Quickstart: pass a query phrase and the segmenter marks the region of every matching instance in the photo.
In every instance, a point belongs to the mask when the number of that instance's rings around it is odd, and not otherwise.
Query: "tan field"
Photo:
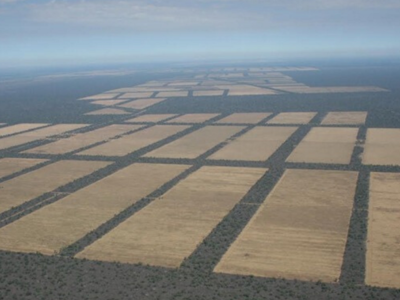
[[[21,145],[48,137],[56,135],[77,129],[87,126],[87,124],[59,124],[55,125],[25,133],[21,133],[14,136],[12,136],[1,139],[0,149],[6,149],[12,147]]]
[[[157,94],[156,97],[187,97],[188,95],[188,91],[162,91]]]
[[[176,114],[144,114],[146,115],[141,115],[137,117],[130,119],[124,122],[136,123],[143,122],[152,123],[156,123],[172,117],[177,116]]]
[[[220,114],[187,114],[183,115],[168,121],[165,123],[202,123],[211,119],[218,116]]]
[[[133,152],[157,142],[175,134],[188,128],[190,126],[172,125],[158,125],[127,135],[123,136],[117,139],[113,139],[106,143],[89,149],[79,153],[81,155],[88,155],[115,156],[123,156]]]
[[[362,160],[363,164],[378,165],[400,165],[400,129],[386,128],[369,128],[367,131],[365,146]]]
[[[280,113],[276,116],[267,122],[269,124],[308,124],[311,120],[316,114],[316,112],[286,112],[284,113]]]
[[[237,126],[207,126],[183,137],[151,152],[145,155],[145,157],[177,158],[183,158],[194,159],[214,147],[220,143],[225,141],[235,134],[243,129],[245,127]]]
[[[123,107],[137,109],[143,109],[151,106],[166,100],[166,98],[159,98],[157,99],[153,98],[150,98],[146,99],[141,99],[135,100],[118,106]]]
[[[42,159],[37,159],[15,158],[3,158],[1,159],[0,160],[0,178],[10,175],[23,170],[34,166],[44,162],[48,160]]]
[[[92,101],[91,104],[94,104],[104,106],[113,106],[123,102],[127,100],[98,100],[96,101]]]
[[[369,92],[384,92],[388,90],[382,88],[371,86],[364,86],[342,87],[303,87],[305,88],[297,87],[288,88],[290,87],[284,87],[280,86],[282,87],[275,87],[279,89],[290,92],[299,93],[308,93],[312,94],[313,93],[348,93]]]
[[[6,127],[0,128],[0,137],[7,135],[14,134],[29,130],[45,126],[50,124],[41,123],[43,124],[30,124],[25,123],[21,124],[11,125]]]
[[[54,203],[40,209],[0,229],[0,249],[21,252],[39,252],[45,254],[52,254],[73,243],[88,233],[152,192],[168,181],[172,179],[190,166],[182,165],[137,164],[133,164]]]
[[[205,166],[179,183],[168,192],[128,219],[77,255],[77,257],[109,261],[117,261],[127,263],[139,263],[168,267],[179,267],[185,257],[188,257],[212,230],[229,212],[266,171],[266,169]]]
[[[326,125],[361,125],[365,124],[368,112],[331,112],[327,114],[327,116],[322,120],[321,124]]]
[[[224,92],[224,90],[196,90],[198,91],[193,91],[193,96],[222,96]]]
[[[112,99],[119,95],[119,93],[102,93],[104,94],[100,94],[86,97],[78,99],[81,100],[107,100]]]
[[[224,273],[316,281],[336,282],[340,276],[355,192],[358,172],[315,170],[286,170],[282,178],[239,236],[222,258],[214,271]]]
[[[95,143],[107,140],[111,138],[128,132],[134,130],[138,129],[142,127],[141,125],[110,125],[105,127],[97,129],[84,133],[77,134],[67,138],[58,140],[54,142],[25,151],[24,153],[47,154],[63,154],[77,150],[81,148],[89,146]]]
[[[130,114],[130,113],[120,109],[112,108],[105,108],[103,109],[96,110],[85,114],[86,115],[121,115]]]
[[[265,161],[297,130],[297,127],[255,127],[243,135],[237,138],[209,157],[209,159],[235,160],[256,161]]]
[[[194,86],[198,85],[199,82],[197,81],[176,81],[178,82],[173,82],[168,84],[168,86]]]
[[[20,205],[45,193],[50,192],[57,188],[84,176],[88,175],[101,168],[109,164],[105,162],[83,161],[59,161],[39,169],[1,183],[0,184],[1,193],[0,194],[0,213]]]
[[[358,128],[315,128],[317,127],[311,129],[311,130],[301,142],[294,150],[287,160],[288,162],[309,163],[343,164],[348,164],[350,163],[358,132]]]
[[[276,92],[272,90],[264,88],[261,88],[249,85],[243,85],[237,84],[239,85],[218,85],[217,87],[221,89],[229,89],[228,96],[250,95],[269,95],[276,94]]]
[[[140,98],[148,98],[152,96],[153,94],[153,92],[151,91],[147,92],[136,92],[126,93],[118,97],[118,99],[123,99]]]
[[[400,233],[399,229],[400,211],[400,173],[378,173],[372,172],[370,178],[370,192],[368,226],[367,248],[366,259],[366,274],[365,283],[368,285],[392,288],[400,288]]]
[[[271,115],[271,113],[234,113],[222,119],[217,121],[216,123],[229,124],[229,123],[244,124],[256,124]]]

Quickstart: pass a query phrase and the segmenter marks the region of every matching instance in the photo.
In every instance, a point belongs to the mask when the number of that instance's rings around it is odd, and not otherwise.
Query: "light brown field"
[[[34,166],[44,162],[48,160],[42,159],[38,159],[16,158],[3,158],[1,159],[0,160],[0,178],[10,175],[23,170]]]
[[[138,129],[142,127],[142,125],[119,125],[115,124],[104,127],[87,132],[74,135],[70,137],[58,140],[54,142],[25,151],[24,153],[49,154],[63,154],[74,151],[93,144],[99,142],[107,140],[111,138],[128,132],[134,130]]]
[[[118,106],[123,107],[137,109],[143,109],[152,106],[165,100],[167,99],[165,98],[157,98],[159,99],[153,98],[150,98],[146,99],[138,99]]]
[[[86,115],[121,115],[130,114],[130,113],[120,109],[112,108],[105,108],[103,109],[96,110],[85,114]]]
[[[85,155],[118,156],[123,156],[133,152],[157,142],[175,134],[188,128],[190,126],[174,125],[158,125],[127,135],[123,136],[117,139],[113,139],[106,143],[89,149],[79,153],[81,155]]]
[[[222,96],[224,92],[224,90],[196,90],[198,91],[193,91],[193,96]]]
[[[322,120],[321,124],[326,125],[361,125],[365,124],[368,112],[329,112],[326,117]]]
[[[123,210],[135,203],[178,175],[190,166],[182,165],[140,164],[133,164],[54,203],[40,209],[0,229],[0,248],[4,250],[23,252],[39,252],[45,254],[52,254],[60,249],[73,243]]]
[[[269,95],[276,94],[278,93],[274,91],[269,89],[256,87],[255,86],[247,85],[243,85],[237,84],[239,85],[218,85],[217,87],[221,89],[229,89],[228,96],[250,95]]]
[[[94,104],[104,106],[113,106],[123,102],[127,100],[98,100],[96,101],[92,101],[91,104]]]
[[[168,84],[168,86],[194,86],[198,84],[200,82],[196,81],[176,81],[178,82],[173,82]]]
[[[161,91],[163,92],[159,92],[156,96],[157,98],[164,97],[187,97],[188,95],[188,91]]]
[[[297,127],[255,127],[243,135],[237,138],[209,157],[209,159],[235,160],[256,161],[265,161],[296,131]]]
[[[43,124],[45,123],[39,124],[34,124],[24,123],[22,124],[18,124],[0,128],[0,137],[7,135],[14,134],[29,130],[45,126],[50,124]]]
[[[122,223],[110,232],[78,254],[77,257],[109,261],[118,261],[126,263],[139,263],[168,267],[179,267],[185,257],[188,257],[212,230],[228,213],[266,171],[266,169],[205,166],[186,178],[161,197]]]
[[[124,99],[141,98],[148,98],[152,96],[153,94],[153,92],[152,91],[148,91],[146,92],[135,92],[125,93],[117,98],[120,99]]]
[[[217,121],[216,123],[220,123],[225,124],[229,123],[244,124],[256,124],[271,115],[271,113],[234,113],[222,119]]]
[[[357,172],[317,170],[287,170],[277,185],[236,240],[224,255],[214,271],[224,273],[293,279],[332,282],[336,282],[340,276],[350,220],[357,179]]]
[[[100,94],[86,97],[78,99],[81,100],[107,100],[112,99],[120,94],[118,93],[102,93],[104,94]]]
[[[183,115],[178,117],[170,120],[165,123],[189,123],[187,124],[194,123],[202,123],[211,119],[218,116],[220,114],[185,114]]]
[[[239,126],[207,126],[183,137],[151,152],[145,155],[145,157],[181,158],[193,159],[214,147],[220,143],[225,141],[237,132],[241,131],[245,127]]]
[[[294,150],[287,160],[289,162],[296,162],[338,164],[348,164],[350,163],[358,132],[358,128],[315,128],[312,129]]]
[[[365,146],[363,156],[363,164],[378,165],[400,165],[400,129],[388,128],[369,128],[367,131]]]
[[[39,169],[1,183],[0,184],[1,193],[0,194],[0,213],[8,210],[13,207],[18,206],[29,200],[33,199],[47,192],[50,192],[59,187],[93,172],[109,164],[108,162],[82,161],[59,161]]]
[[[176,114],[144,114],[146,115],[141,115],[137,117],[130,119],[124,122],[137,123],[141,122],[156,123],[165,120],[172,117],[177,116]]]
[[[316,112],[286,112],[284,113],[280,113],[276,116],[267,122],[269,124],[308,124],[311,120],[316,114]]]
[[[8,137],[1,139],[0,149],[6,149],[12,147],[21,145],[55,135],[78,129],[89,125],[86,124],[59,124],[44,128],[24,133],[16,134],[18,135]]]
[[[378,173],[372,172],[370,176],[370,186],[369,207],[367,247],[366,258],[366,274],[365,283],[368,285],[392,288],[400,288],[400,233],[399,229],[400,221],[400,173]]]
[[[311,93],[309,94],[318,93],[347,93],[368,92],[386,92],[387,90],[382,88],[371,86],[364,86],[342,87],[289,87],[284,87],[280,86],[282,87],[275,87],[279,89],[290,92],[299,93]]]

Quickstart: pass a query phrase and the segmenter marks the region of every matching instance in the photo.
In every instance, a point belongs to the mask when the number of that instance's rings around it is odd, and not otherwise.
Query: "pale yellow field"
[[[188,95],[188,91],[162,91],[157,94],[156,97],[187,97]]]
[[[89,174],[109,164],[108,162],[82,161],[59,161],[39,169],[1,183],[0,184],[0,213],[8,210],[15,206],[18,206],[29,200],[37,197],[47,192],[50,192],[59,187],[79,178]]]
[[[114,108],[105,108],[103,109],[96,110],[85,114],[86,115],[122,115],[129,114],[129,113],[123,110]]]
[[[370,187],[369,206],[368,229],[366,263],[366,274],[365,283],[368,285],[393,288],[400,288],[400,232],[399,228],[400,224],[400,173],[378,173],[372,172],[370,176]]]
[[[220,114],[186,114],[170,120],[165,123],[202,123],[211,119],[219,115]]]
[[[86,97],[78,99],[81,100],[105,100],[112,99],[120,94],[118,93],[102,93],[104,94],[100,94]]]
[[[193,96],[222,96],[224,92],[224,90],[196,90],[198,91],[193,91]]]
[[[207,126],[159,148],[143,156],[146,157],[179,158],[194,159],[214,147],[220,143],[225,141],[235,134],[243,129],[245,127],[237,126]]]
[[[12,136],[1,139],[0,149],[6,149],[12,147],[21,145],[51,136],[56,135],[77,129],[87,126],[87,124],[58,124],[41,129],[37,129],[33,131],[25,133],[21,133],[14,136]]]
[[[234,113],[216,122],[217,123],[221,123],[225,124],[229,123],[246,124],[256,124],[271,115],[271,113]]]
[[[151,91],[147,92],[136,92],[126,93],[118,97],[118,99],[122,99],[139,98],[148,98],[152,96],[153,92]]]
[[[142,125],[130,125],[111,125],[84,133],[77,134],[70,137],[58,140],[54,142],[25,151],[24,153],[49,154],[64,154],[73,151],[77,150],[95,143],[107,140],[111,138],[128,132],[134,130],[138,129],[142,127]]]
[[[166,100],[166,98],[159,98],[157,99],[153,98],[150,98],[146,99],[141,99],[135,100],[118,106],[123,107],[137,109],[143,109],[151,106]]]
[[[85,155],[118,156],[123,156],[145,147],[150,145],[175,134],[188,128],[190,126],[174,125],[158,125],[127,135],[123,136],[117,139],[113,139],[106,143],[89,149],[79,153],[81,155]]]
[[[141,115],[137,117],[130,119],[124,122],[132,122],[130,123],[143,122],[154,123],[159,122],[177,115],[175,114],[144,114],[146,115]]]
[[[358,132],[358,128],[315,128],[312,129],[294,150],[287,160],[289,162],[296,162],[338,164],[348,164],[350,163]]]
[[[1,159],[0,160],[0,178],[10,175],[23,170],[34,166],[44,162],[48,160],[42,159],[38,159],[16,158],[3,158]]]
[[[267,122],[269,124],[308,124],[311,120],[316,114],[316,112],[286,112],[284,113],[280,113],[276,116]]]
[[[168,267],[179,267],[185,257],[188,257],[212,230],[228,213],[266,171],[266,169],[205,166],[193,173],[174,187],[160,198],[155,200],[146,207],[128,219],[97,241],[83,250],[77,257],[109,261],[118,261],[128,263],[139,263]]]
[[[303,87],[305,88],[299,87],[284,87],[280,86],[282,87],[275,87],[279,89],[290,92],[299,93],[311,93],[309,94],[316,93],[347,93],[368,92],[384,92],[388,90],[380,88],[379,87],[369,86],[363,86],[341,87]]]
[[[243,135],[237,138],[209,157],[209,159],[236,160],[259,161],[265,161],[297,130],[297,127],[255,127]]]
[[[198,84],[200,82],[196,81],[176,81],[178,82],[173,82],[168,84],[168,86],[194,86]]]
[[[11,125],[6,127],[0,128],[0,137],[7,135],[14,134],[25,131],[45,126],[50,124],[40,123],[42,124],[34,124],[25,123],[21,124]]]
[[[229,89],[228,96],[249,95],[269,95],[276,94],[276,92],[272,90],[264,88],[261,88],[249,85],[243,85],[237,84],[239,85],[218,85],[217,87],[221,89]]]
[[[368,112],[331,112],[327,114],[327,116],[322,120],[321,124],[326,125],[361,125],[365,124]]]
[[[355,192],[358,172],[344,171],[310,170],[286,170],[282,178],[239,236],[222,258],[214,272],[267,277],[279,277],[290,279],[336,282],[340,276]]]
[[[98,100],[96,101],[92,101],[91,104],[93,104],[105,106],[113,106],[123,102],[127,100]]]
[[[121,211],[135,203],[178,175],[190,166],[184,165],[138,164],[133,164],[54,203],[44,207],[0,229],[0,249],[21,252],[39,252],[45,254],[52,254],[62,248],[71,244],[113,217]]]
[[[400,129],[386,128],[369,128],[367,131],[365,146],[362,160],[363,164],[378,165],[400,165]]]

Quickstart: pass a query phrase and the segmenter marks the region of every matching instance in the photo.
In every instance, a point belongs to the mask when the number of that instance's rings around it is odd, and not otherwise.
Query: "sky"
[[[194,0],[10,0],[0,0],[0,67],[75,65],[107,63],[121,63],[247,59],[262,59],[279,60],[291,58],[374,57],[400,56],[400,0]]]

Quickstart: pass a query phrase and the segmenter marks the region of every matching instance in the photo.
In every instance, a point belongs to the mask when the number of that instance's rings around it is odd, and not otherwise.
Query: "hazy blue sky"
[[[400,55],[400,0],[241,0],[130,0],[0,0],[0,66],[74,64],[177,60],[233,58],[268,58],[275,59],[291,57],[370,56]]]

